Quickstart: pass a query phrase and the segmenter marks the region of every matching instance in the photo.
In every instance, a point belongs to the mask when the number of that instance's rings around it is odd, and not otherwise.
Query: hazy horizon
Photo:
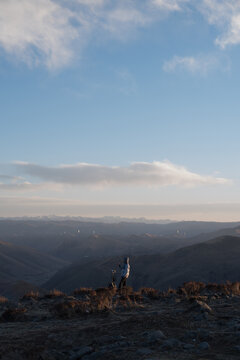
[[[4,210],[0,210],[0,217],[4,217],[8,218],[15,217],[60,216],[97,218],[108,217],[118,217],[132,219],[137,219],[144,218],[148,220],[192,221],[205,221],[228,222],[235,222],[240,221],[239,212],[240,214],[240,204],[208,204],[186,205],[150,205],[146,206],[137,204],[119,205],[82,205],[77,203],[73,204],[53,203],[52,208],[56,210],[48,213],[48,210],[51,206],[50,202],[46,203],[42,200],[30,203],[28,199],[19,199],[19,201],[13,200],[14,212],[12,209],[13,205],[9,203],[9,198],[6,203],[3,200]]]

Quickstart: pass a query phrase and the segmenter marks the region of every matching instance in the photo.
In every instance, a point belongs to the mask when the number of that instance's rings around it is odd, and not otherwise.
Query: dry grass
[[[222,284],[210,283],[206,285],[206,289],[210,291],[214,292],[218,294],[224,295],[228,295],[232,294],[236,295],[240,295],[240,282],[230,282],[228,281],[224,284]]]
[[[8,302],[8,299],[5,297],[4,296],[0,296],[0,304],[3,304]]]
[[[87,295],[85,298],[75,299],[66,298],[61,302],[54,305],[52,309],[59,317],[65,317],[69,318],[78,315],[84,315],[88,314],[114,310],[117,311],[134,307],[138,306],[142,299],[142,295],[138,292],[134,292],[131,287],[127,287],[119,291],[115,288],[111,289],[107,287],[105,288],[99,288],[94,290],[87,288],[75,289],[74,294],[78,296]]]
[[[25,308],[12,308],[14,309],[9,309],[5,310],[1,316],[1,320],[4,321],[8,322],[13,321],[20,321],[24,320],[25,314],[27,311],[27,309]]]
[[[22,298],[23,300],[27,300],[32,298],[34,299],[38,299],[39,297],[39,292],[37,291],[33,292],[35,291],[31,291],[25,294],[24,295]]]
[[[206,284],[202,282],[197,282],[194,281],[190,282],[185,282],[182,286],[177,289],[177,294],[185,296],[189,298],[191,297],[202,296],[212,293],[213,294],[224,295],[228,295],[232,294],[236,295],[240,295],[240,282],[232,282],[234,283],[227,281],[227,282],[223,284],[211,283]]]
[[[50,289],[49,294],[48,292],[45,296],[45,298],[52,298],[61,297],[65,297],[66,295],[66,294],[59,290],[55,289],[51,290]]]
[[[117,291],[115,288],[109,289],[111,288],[99,288],[97,289],[96,290],[96,297],[95,295],[92,299],[92,303],[95,310],[98,311],[108,310],[113,308],[113,298]]]
[[[74,290],[74,295],[77,296],[96,296],[96,291],[91,288],[79,288]]]
[[[141,287],[143,288],[139,288],[141,289],[139,290],[142,295],[144,295],[153,300],[155,299],[159,299],[160,297],[159,291],[153,288]]]
[[[174,295],[178,294],[177,293],[177,290],[170,287],[169,287],[167,291],[163,292],[160,296],[167,297]]]
[[[58,316],[62,318],[70,318],[76,315],[77,314],[87,314],[91,312],[91,305],[89,301],[71,300],[66,300],[63,302],[55,304],[52,310]]]
[[[178,288],[177,293],[180,295],[185,295],[189,297],[190,296],[200,295],[202,291],[206,288],[206,285],[202,282],[198,282],[192,281],[190,282],[185,282],[182,286]]]

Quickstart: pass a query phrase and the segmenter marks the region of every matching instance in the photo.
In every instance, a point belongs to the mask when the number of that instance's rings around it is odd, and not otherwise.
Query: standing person
[[[124,259],[124,263],[122,267],[119,263],[119,267],[121,268],[121,278],[118,289],[120,290],[121,289],[124,287],[126,287],[126,281],[129,276],[130,272],[129,257],[127,257]]]

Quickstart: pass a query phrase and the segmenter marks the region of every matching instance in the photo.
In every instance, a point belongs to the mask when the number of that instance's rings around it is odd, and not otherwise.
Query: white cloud
[[[240,44],[240,4],[239,0],[204,0],[197,6],[207,19],[209,23],[218,26],[222,34],[216,38],[216,44],[223,48],[231,44]]]
[[[56,188],[56,184],[48,183],[32,183],[28,181],[24,178],[20,176],[15,176],[3,174],[0,174],[0,191],[9,192],[32,192],[44,190],[52,190],[56,191],[61,190],[61,184],[57,184]]]
[[[5,181],[9,182],[7,181],[15,182],[22,179],[21,177],[8,175],[2,174],[0,174],[0,181]]]
[[[50,69],[56,69],[67,65],[73,61],[76,57],[80,57],[84,46],[93,39],[102,38],[107,35],[122,40],[128,39],[133,30],[147,26],[153,22],[161,20],[161,15],[173,12],[195,10],[203,14],[210,24],[218,27],[221,33],[216,39],[216,44],[223,48],[230,44],[240,44],[240,0],[202,0],[198,1],[182,0],[123,0],[119,1],[113,0],[0,0],[0,47],[8,54],[27,63],[31,66],[44,65]],[[190,57],[188,58],[178,58],[178,63],[195,71],[201,66],[208,68],[211,64],[212,59],[197,59]]]
[[[62,165],[55,167],[48,167],[35,164],[18,162],[16,165],[19,171],[29,176],[37,178],[42,181],[65,184],[96,187],[123,186],[141,186],[158,187],[170,185],[185,186],[211,185],[220,184],[224,185],[230,183],[228,179],[211,176],[207,176],[201,175],[191,172],[184,167],[175,165],[167,161],[162,162],[154,162],[150,163],[144,162],[136,162],[127,167],[120,167],[116,166],[112,167],[107,166],[83,163],[68,165]]]
[[[170,11],[178,11],[182,10],[182,5],[185,3],[189,2],[189,0],[152,0],[153,4],[158,7],[162,9],[164,9]]]
[[[167,72],[174,72],[178,70],[183,70],[188,71],[192,73],[195,73],[205,75],[210,71],[220,68],[225,70],[229,68],[228,64],[223,62],[219,57],[211,55],[202,55],[200,56],[195,56],[197,57],[192,56],[186,57],[175,56],[171,59],[167,61],[164,62],[163,66],[163,70]]]
[[[71,26],[71,20],[73,13],[68,9],[64,8],[55,2],[50,0],[2,0],[0,3],[0,45],[8,54],[13,54],[30,65],[35,65],[39,63],[43,63],[50,68],[54,68],[63,66],[73,59],[73,50],[70,43],[80,35],[72,24]]]
[[[2,190],[5,192],[11,191],[24,192],[33,191],[42,190],[43,188],[41,184],[32,184],[28,182],[23,182],[25,183],[13,183],[9,184],[4,183],[0,183],[0,191]]]
[[[14,56],[32,66],[45,64],[49,69],[54,69],[67,65],[77,56],[81,55],[82,47],[94,36],[101,36],[104,32],[118,38],[129,37],[130,30],[144,26],[157,19],[157,14],[165,11],[169,12],[179,10],[184,0],[144,0],[140,2],[136,0],[123,0],[119,1],[101,0],[0,0],[0,46],[6,53]]]

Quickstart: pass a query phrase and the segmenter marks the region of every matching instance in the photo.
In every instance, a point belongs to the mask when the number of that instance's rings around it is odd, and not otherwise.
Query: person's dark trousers
[[[120,290],[124,287],[126,287],[126,277],[122,277],[120,281],[118,289]]]

